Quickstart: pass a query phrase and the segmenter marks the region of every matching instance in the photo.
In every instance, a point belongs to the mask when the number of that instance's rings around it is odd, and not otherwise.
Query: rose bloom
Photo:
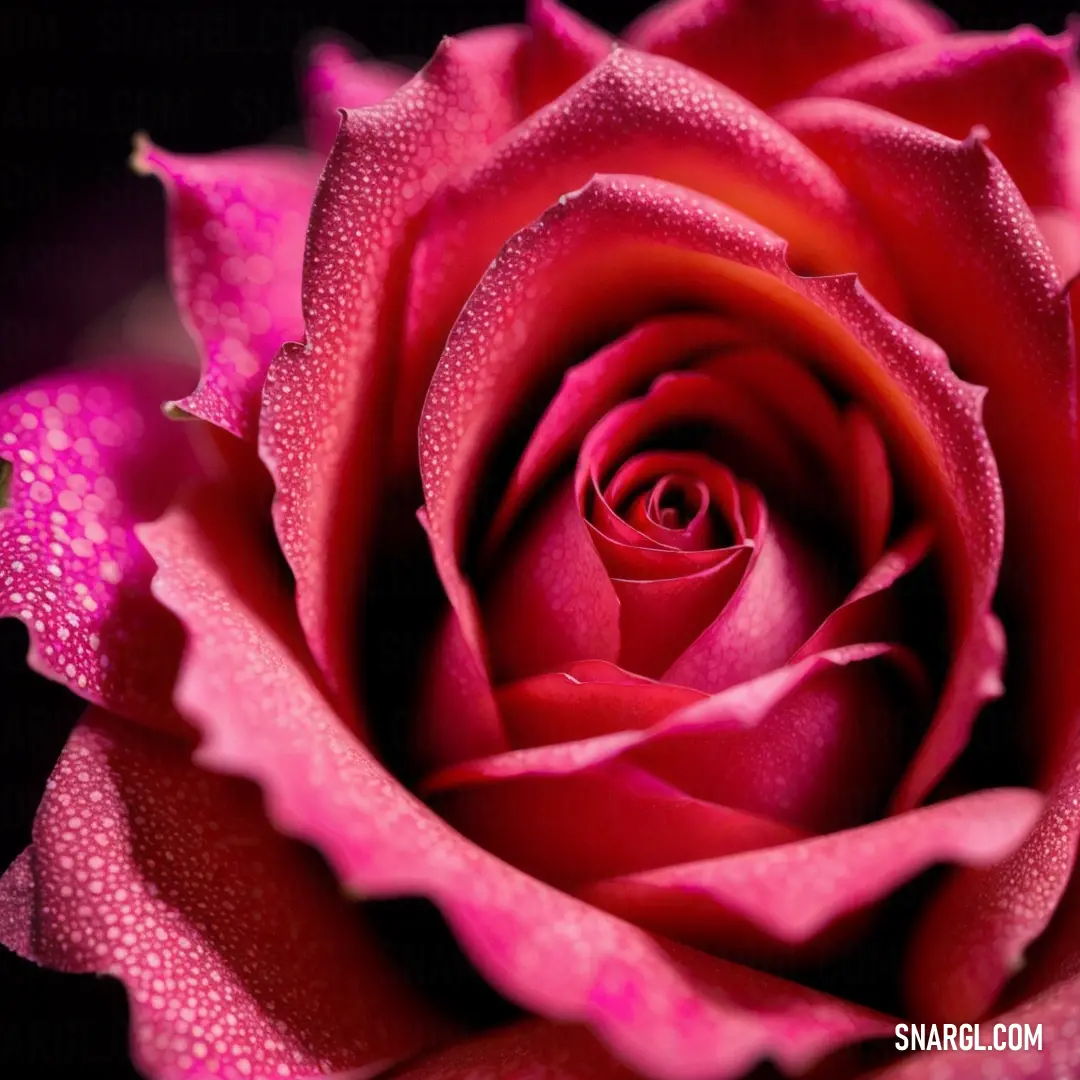
[[[446,40],[415,76],[330,43],[314,48],[305,81],[309,145],[182,156],[138,139],[132,164],[164,181],[174,301],[204,361],[198,386],[183,365],[110,359],[33,380],[0,399],[5,485],[0,531],[0,611],[26,624],[30,665],[88,702],[49,779],[28,846],[0,880],[0,940],[23,957],[62,971],[113,975],[127,988],[133,1064],[147,1077],[569,1077],[726,1078],[783,1075],[957,1078],[1080,1076],[1080,881],[1072,876],[1080,824],[1080,477],[1069,285],[1080,261],[1080,124],[1074,35],[955,33],[944,16],[913,0],[678,0],[648,11],[615,40],[554,0],[534,0],[524,26],[492,26]],[[475,969],[508,1003],[498,1024],[450,1009],[439,962],[415,963],[423,905],[397,906],[389,942],[386,900],[429,900]],[[1041,1023],[1042,1050],[895,1053],[897,1022]]]

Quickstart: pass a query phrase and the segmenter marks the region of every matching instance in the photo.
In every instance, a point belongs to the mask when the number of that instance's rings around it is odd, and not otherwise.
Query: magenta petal
[[[627,753],[673,737],[751,729],[766,719],[772,711],[810,680],[833,667],[841,667],[889,655],[903,664],[904,656],[897,647],[880,644],[863,644],[816,654],[714,695],[700,695],[642,730],[622,728],[561,743],[516,750],[459,764],[439,772],[426,781],[427,790],[437,790],[465,783],[483,784],[507,778],[530,775],[545,776],[570,774],[613,760]]]
[[[1080,672],[1070,659],[1080,647],[1080,520],[1073,510],[1080,501],[1080,472],[1062,465],[1076,456],[1076,375],[1068,300],[1050,252],[1012,179],[983,144],[979,131],[960,143],[859,102],[808,98],[783,108],[782,120],[821,154],[861,199],[878,228],[913,299],[917,324],[946,350],[956,371],[988,388],[984,422],[1001,473],[1011,546],[1023,557],[1007,559],[1004,586],[1015,598],[1026,633],[1015,643],[1033,691],[1024,708],[1036,722],[1045,749],[1072,725],[1080,697]],[[913,762],[898,805],[913,806],[933,787],[967,742],[976,704],[993,690],[1001,652],[999,627],[976,626],[961,632],[983,635],[984,674],[958,659],[969,688],[951,692]]]
[[[645,678],[607,663],[594,661],[570,666],[568,672],[544,674],[504,685],[498,689],[498,706],[510,741],[515,748],[527,748],[615,733],[627,730],[644,730],[676,711],[704,697],[699,691]]]
[[[585,337],[624,331],[628,310],[645,319],[677,297],[681,304],[714,309],[734,306],[789,329],[871,410],[899,464],[912,479],[941,538],[939,550],[957,607],[957,659],[944,705],[958,713],[953,728],[961,731],[996,686],[1001,656],[999,626],[987,616],[997,581],[1003,539],[1001,488],[980,416],[983,392],[955,377],[942,350],[887,315],[850,277],[797,277],[786,266],[780,239],[703,196],[643,177],[600,177],[513,238],[486,273],[459,318],[434,377],[420,429],[421,466],[434,555],[448,595],[460,597],[468,590],[459,565],[475,494],[473,486],[503,431],[504,420],[522,407],[536,387],[556,378]],[[465,630],[479,640],[478,625]]]
[[[559,96],[605,58],[614,43],[611,37],[579,14],[556,0],[528,0],[526,8],[530,36],[523,50],[522,71],[523,112],[530,114]]]
[[[705,72],[766,109],[783,100],[801,95],[808,87],[834,71],[882,53],[934,39],[950,28],[945,16],[920,0],[859,0],[842,3],[820,0],[676,0],[655,5],[626,30],[626,39],[636,47],[673,58]]]
[[[736,550],[714,566],[690,575],[652,580],[614,580],[613,585],[620,604],[620,665],[646,676],[660,677],[711,622],[737,592],[753,560],[753,549],[744,547]],[[711,687],[699,686],[700,690],[707,691]]]
[[[484,604],[484,622],[491,651],[493,669],[499,679],[513,679],[560,669],[578,660],[618,660],[620,647],[619,600],[579,511],[572,484],[569,478],[535,515],[521,541],[513,546],[495,572],[491,591]]]
[[[32,926],[30,959],[60,970],[114,975],[125,984],[131,1005],[131,1052],[138,1071],[155,1080],[181,1080],[195,1071],[236,1076],[309,1075],[388,1067],[449,1034],[406,985],[339,893],[334,881],[298,846],[280,836],[263,818],[258,794],[251,786],[202,772],[191,765],[188,744],[91,711],[74,731],[52,775],[34,824],[33,844],[0,881],[0,912],[18,909]],[[17,933],[2,940],[19,950],[28,941]]]
[[[807,546],[776,516],[767,516],[762,505],[760,525],[752,531],[755,545],[741,580],[730,600],[706,629],[671,663],[663,677],[667,680],[713,693],[764,673],[785,663],[811,634],[835,603],[835,584]]]
[[[306,102],[308,143],[318,153],[327,155],[332,147],[341,125],[340,109],[356,109],[378,104],[387,98],[412,76],[410,71],[397,65],[375,60],[357,59],[349,48],[340,42],[326,41],[315,46],[311,51],[303,83],[303,91]]]
[[[1003,163],[1030,207],[1080,207],[1080,174],[1075,165],[1080,146],[1077,141],[1072,57],[1077,44],[1073,33],[1050,39],[1028,25],[1005,33],[968,33],[953,35],[884,55],[839,72],[808,90],[808,96],[852,99],[881,109],[955,139],[964,139],[975,126],[982,125],[989,131],[988,146]]]
[[[446,39],[430,63],[384,105],[347,113],[317,189],[304,271],[305,345],[288,344],[272,362],[264,388],[260,430],[260,453],[277,485],[274,520],[280,543],[296,577],[299,614],[316,658],[337,693],[350,685],[353,646],[350,622],[363,576],[376,497],[376,458],[384,444],[384,424],[393,369],[393,302],[408,245],[408,225],[444,177],[478,156],[512,121],[512,104],[499,78],[509,78],[505,55],[517,47],[517,34],[491,32],[464,40]]]
[[[180,483],[196,473],[190,427],[171,423],[160,414],[159,402],[187,379],[185,369],[150,367],[146,361],[124,361],[94,370],[60,374],[0,395],[0,456],[11,466],[6,505],[0,512],[0,615],[15,616],[26,624],[30,637],[29,662],[35,670],[65,684],[81,696],[124,715],[151,723],[175,723],[167,705],[181,647],[181,634],[174,618],[149,595],[153,564],[132,531],[134,523],[160,514]]]
[[[591,880],[786,843],[804,836],[801,831],[778,821],[694,797],[626,762],[611,762],[573,775],[510,778],[502,782],[443,789],[434,796],[434,806],[454,825],[485,849],[529,873],[566,888]]]
[[[846,492],[851,510],[860,565],[865,572],[873,567],[881,556],[892,524],[893,508],[892,474],[885,445],[871,418],[859,407],[851,407],[844,416],[844,429],[848,466]]]
[[[34,857],[33,846],[22,851],[0,877],[0,943],[24,959],[33,960],[35,952],[34,938],[35,928],[36,886],[34,872]]]
[[[866,574],[847,598],[828,617],[796,654],[799,659],[817,652],[870,640],[891,640],[897,617],[891,587],[904,576],[920,565],[931,549],[933,538],[932,530],[925,525],[913,527],[894,544]]]
[[[306,230],[320,162],[293,150],[265,149],[196,156],[168,153],[142,139],[131,160],[139,171],[156,173],[168,192],[170,273],[177,305],[204,355],[204,369],[197,389],[171,407],[215,424],[241,438],[255,441],[262,388],[271,360],[284,343],[302,336],[301,277]]]
[[[906,984],[909,1000],[928,1015],[961,1019],[979,1018],[992,1006],[1008,980],[1023,966],[1025,952],[1047,927],[1073,874],[1080,831],[1080,750],[1075,744],[1048,796],[1043,815],[1021,848],[1004,863],[987,871],[960,872],[945,885],[924,914],[910,950]]]
[[[669,934],[692,928],[707,938],[709,908],[715,909],[721,941],[729,928],[726,917],[735,914],[774,937],[793,944],[808,941],[838,918],[882,899],[906,881],[940,861],[986,867],[1014,853],[1037,818],[1042,801],[1038,793],[1022,789],[995,789],[926,807],[843,832],[797,841],[788,845],[650,871],[585,887],[583,895],[606,909]]]
[[[632,759],[692,795],[783,821],[811,832],[825,832],[859,824],[881,813],[904,766],[906,731],[927,705],[925,677],[915,657],[895,651],[882,660],[827,667],[797,686],[759,721],[744,728],[702,727],[672,738],[656,740],[631,752]],[[709,706],[704,702],[693,711],[702,712]]]
[[[429,656],[423,668],[420,694],[410,740],[415,759],[423,769],[443,767],[476,757],[505,751],[509,745],[489,677],[478,656],[465,640],[458,615],[449,608],[436,632]]]
[[[198,758],[209,767],[250,777],[263,786],[271,820],[285,832],[318,845],[349,889],[365,896],[423,894],[437,903],[478,968],[504,993],[538,1014],[589,1024],[617,1056],[648,1075],[675,1080],[734,1080],[765,1055],[792,1067],[805,1066],[831,1050],[890,1031],[888,1020],[788,983],[659,943],[650,935],[516,871],[465,840],[394,781],[326,703],[282,641],[298,638],[291,606],[260,573],[224,503],[205,516],[178,510],[141,532],[159,565],[154,590],[183,621],[190,638],[177,688],[179,706],[204,734]],[[213,524],[217,541],[203,530]]]

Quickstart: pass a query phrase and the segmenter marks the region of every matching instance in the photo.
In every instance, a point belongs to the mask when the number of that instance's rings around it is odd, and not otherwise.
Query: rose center
[[[702,514],[708,511],[708,492],[704,485],[685,476],[675,474],[665,476],[653,487],[646,506],[646,514],[659,526],[674,531],[685,530]]]
[[[709,483],[695,472],[683,455],[645,453],[633,457],[618,469],[604,490],[604,499],[617,517],[643,537],[663,547],[689,551],[701,551],[729,546],[733,541],[733,532],[723,497],[711,490]]]

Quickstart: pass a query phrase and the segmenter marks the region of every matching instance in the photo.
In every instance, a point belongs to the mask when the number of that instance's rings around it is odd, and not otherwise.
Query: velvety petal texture
[[[131,161],[137,171],[155,173],[165,185],[169,203],[169,267],[178,308],[203,353],[204,370],[198,387],[189,395],[170,404],[172,411],[202,418],[245,440],[256,439],[261,390],[269,364],[283,343],[303,335],[300,286],[306,230],[320,162],[294,150],[250,150],[197,157],[171,154],[140,138]]]
[[[733,1080],[777,1074],[823,1080],[1059,1079],[1080,1068],[1080,446],[1076,321],[1080,306],[1080,30],[963,33],[923,0],[663,0],[614,37],[559,0],[525,0],[523,21],[446,37],[418,73],[321,35],[301,72],[306,143],[188,156],[137,137],[131,165],[164,183],[171,292],[202,365],[123,360],[58,373],[0,395],[0,612],[27,626],[30,665],[89,701],[48,781],[26,848],[0,877],[0,944],[43,967],[119,979],[128,994],[132,1064],[150,1080],[307,1078]],[[463,1031],[378,941],[380,902],[412,897],[520,1020]],[[1043,1052],[896,1054],[896,1022],[1042,1024]]]
[[[956,658],[941,707],[945,725],[968,725],[981,703],[1000,688],[1001,636],[989,609],[1001,553],[1001,494],[980,416],[982,391],[956,380],[938,348],[893,320],[848,278],[798,278],[787,269],[780,240],[720,205],[671,185],[634,178],[600,178],[516,236],[490,268],[460,317],[436,372],[421,426],[421,461],[434,554],[447,591],[461,619],[466,641],[483,657],[483,632],[475,602],[457,564],[463,545],[473,483],[507,416],[540,380],[551,378],[580,335],[618,326],[627,309],[650,314],[672,294],[706,305],[738,303],[758,313],[783,311],[781,321],[827,364],[831,375],[856,385],[896,447],[901,467],[916,478],[946,542],[941,547],[953,588]],[[557,307],[564,316],[555,326],[542,313]]]
[[[132,531],[135,523],[160,514],[182,481],[198,474],[189,426],[172,424],[161,415],[158,403],[182,386],[189,374],[181,368],[160,362],[150,370],[135,360],[117,361],[94,370],[80,370],[49,377],[0,395],[0,465],[8,474],[0,510],[0,614],[20,618],[30,633],[30,666],[83,696],[122,714],[152,723],[171,724],[170,689],[182,645],[177,622],[149,594],[153,564]]]
[[[430,64],[382,105],[347,112],[321,179],[312,212],[304,273],[305,345],[289,343],[272,363],[263,389],[259,450],[277,485],[273,516],[280,542],[295,576],[301,620],[320,666],[338,691],[353,683],[348,668],[352,655],[351,611],[364,570],[378,488],[375,465],[385,432],[382,420],[393,379],[393,330],[408,243],[406,227],[446,176],[481,154],[488,143],[503,133],[512,118],[507,55],[517,46],[517,36],[509,30],[444,41]]]
[[[172,514],[141,532],[159,565],[155,592],[181,618],[190,637],[177,691],[180,708],[204,734],[197,758],[204,765],[257,779],[264,788],[271,818],[282,830],[318,844],[349,889],[364,896],[422,893],[436,901],[477,966],[501,990],[541,1015],[589,1023],[618,1056],[643,1071],[675,1077],[734,1077],[765,1055],[788,1067],[803,1067],[835,1047],[888,1030],[885,1019],[798,986],[699,954],[675,951],[635,928],[515,870],[469,843],[391,779],[323,700],[285,643],[300,639],[286,605],[273,593],[223,504],[211,503]]]
[[[248,784],[211,775],[189,763],[190,746],[171,737],[147,732],[101,712],[91,711],[73,732],[52,775],[34,825],[33,845],[0,881],[3,942],[31,960],[62,970],[113,975],[126,985],[132,1014],[130,1041],[135,1067],[152,1080],[168,1080],[195,1075],[307,1077],[384,1069],[449,1034],[401,980],[365,926],[340,896],[331,878],[301,848],[277,834],[263,819],[257,792]]]

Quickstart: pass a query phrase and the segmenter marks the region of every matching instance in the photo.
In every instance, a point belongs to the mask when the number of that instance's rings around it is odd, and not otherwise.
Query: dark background
[[[486,23],[520,21],[524,0],[473,0],[467,3],[414,0],[354,0],[289,6],[217,6],[212,9],[83,6],[64,13],[39,3],[6,6],[0,12],[0,388],[67,359],[82,328],[163,269],[161,193],[156,183],[136,177],[125,168],[133,131],[144,130],[169,150],[196,152],[256,143],[278,135],[301,120],[296,88],[297,45],[322,28],[342,30],[374,54],[417,63],[432,52],[441,36]],[[126,1010],[122,989],[111,980],[57,975],[25,965],[0,948],[0,1076],[100,1075],[119,1079],[134,1076],[126,1058]],[[35,804],[78,708],[61,689],[28,679],[21,668],[26,636],[17,624],[0,621],[0,688],[7,713],[0,725],[0,869],[26,845]],[[1057,33],[1073,7],[1070,3],[957,2],[939,4],[965,29],[1004,29],[1024,22]],[[580,0],[576,8],[614,32],[648,5]]]

